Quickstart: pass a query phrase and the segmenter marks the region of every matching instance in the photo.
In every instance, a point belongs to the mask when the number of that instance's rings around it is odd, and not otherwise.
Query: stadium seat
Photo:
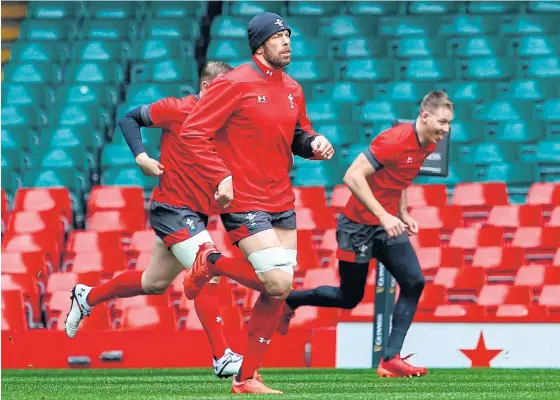
[[[196,93],[196,92],[192,87],[185,85],[179,85],[172,83],[165,84],[151,83],[143,83],[139,84],[133,84],[129,86],[126,95],[126,100],[127,104],[148,104],[159,100],[166,97],[178,97]]]
[[[154,331],[158,330],[165,331],[172,331],[176,329],[175,317],[171,308],[141,307],[137,307],[124,310],[120,321],[120,330],[147,330]]]
[[[57,19],[78,19],[82,14],[84,10],[84,6],[83,3],[76,2],[54,1],[52,2],[32,2],[28,4],[27,16],[40,21],[42,20]]]
[[[485,165],[495,163],[510,163],[516,161],[517,157],[516,153],[517,149],[517,145],[507,143],[503,144],[493,143],[478,143],[472,145],[459,148],[458,157],[460,162],[466,164],[470,164]]]
[[[47,324],[47,329],[51,329],[59,331],[65,331],[65,314],[70,306],[70,298],[67,291],[52,292],[52,294],[45,305],[46,306]],[[111,324],[109,308],[104,304],[101,304],[93,308],[88,318],[84,318],[80,323],[80,332],[96,332],[110,330],[112,326]]]
[[[346,185],[336,185],[333,190],[331,194],[330,201],[330,207],[336,210],[341,211],[345,207],[347,202],[351,198],[351,193],[349,189]]]
[[[67,188],[51,188],[47,189],[35,188],[20,188],[16,193],[14,201],[13,211],[54,211],[59,214],[68,227],[73,221],[73,212],[71,199]]]
[[[334,42],[330,47],[335,59],[369,58],[376,57],[385,57],[387,52],[385,41],[381,39],[374,39],[363,37],[350,37]],[[295,40],[295,37],[292,44],[292,47]]]
[[[507,304],[518,304],[530,306],[533,302],[533,296],[532,289],[527,286],[519,286],[515,285],[513,286],[509,286],[509,290],[504,303]]]
[[[123,145],[109,144],[104,146],[101,161],[101,166],[104,171],[107,168],[116,168],[131,167],[135,167],[136,165],[134,158],[128,147]]]
[[[504,57],[503,58],[493,57],[482,57],[480,58],[474,58],[466,60],[461,60],[457,61],[458,74],[462,80],[471,80],[475,81],[480,80],[508,80],[515,77],[515,66],[512,61]]]
[[[45,94],[44,89],[35,85],[28,85],[13,83],[4,83],[2,86],[2,96],[4,105],[10,104],[8,105],[20,106],[31,105],[40,106],[44,104],[45,100]]]
[[[498,38],[480,37],[478,38],[465,38],[451,39],[449,42],[451,47],[453,58],[464,58],[466,59],[478,57],[487,57],[506,56],[506,43]]]
[[[212,39],[209,44],[207,51],[207,59],[212,60],[222,60],[227,61],[227,60],[244,58],[245,59],[250,59],[251,55],[250,49],[245,41],[241,40],[223,39]]]
[[[89,41],[80,41],[75,43],[72,48],[71,55],[71,60],[76,61],[91,61],[95,62],[104,61],[124,61],[129,59],[131,55],[131,48],[126,44],[122,42],[98,40],[91,40]]]
[[[80,84],[67,84],[59,87],[55,98],[52,99],[52,103],[57,102],[61,104],[99,104],[113,107],[118,103],[119,95],[117,89],[109,86],[93,84],[88,85]]]
[[[500,227],[489,226],[485,226],[479,229],[468,227],[461,227],[455,228],[450,238],[449,245],[450,247],[461,248],[474,252],[477,247],[484,246],[503,246],[504,240],[503,236],[504,234],[504,229]]]
[[[127,265],[124,252],[122,250],[119,252],[110,253],[102,252],[80,252],[75,254],[75,256],[64,265],[64,271],[71,271],[78,274],[97,273],[102,277],[109,279],[113,276],[114,272],[125,269]]]
[[[11,60],[23,62],[61,62],[65,60],[69,57],[70,50],[68,45],[66,43],[44,42],[35,42],[19,41],[10,46]]]
[[[156,236],[152,229],[145,230],[139,231],[134,232],[130,240],[130,246],[129,251],[138,252],[151,252],[153,247]]]
[[[56,84],[61,82],[62,76],[60,69],[57,65],[46,63],[8,63],[3,69],[4,82],[27,84]]]
[[[430,89],[431,85],[424,83],[400,81],[401,82],[381,83],[374,85],[372,98],[373,96],[377,100],[392,101],[398,103],[407,103],[416,106]]]
[[[325,16],[333,16],[339,13],[340,7],[339,3],[327,1],[289,1],[287,9],[289,15],[298,16],[308,16],[308,18],[312,17]]]
[[[140,186],[144,188],[145,192],[149,192],[158,185],[158,180],[154,178],[144,176],[140,170],[136,167],[124,168],[119,167],[117,168],[105,168],[101,176],[101,185],[108,185],[135,186]]]
[[[17,275],[33,275],[40,281],[46,281],[48,274],[53,273],[52,265],[48,264],[44,254],[40,252],[29,252],[25,253],[6,253],[2,254],[2,274]]]
[[[448,289],[454,286],[455,280],[458,274],[461,269],[454,267],[441,267],[437,269],[437,270],[432,283],[435,285],[440,285],[445,287]]]
[[[558,34],[557,17],[553,15],[530,15],[526,14],[522,15],[504,16],[499,24],[493,24],[499,28],[499,33],[503,36],[516,36]]]
[[[26,171],[23,177],[23,186],[30,187],[65,187],[70,191],[72,195],[79,197],[85,188],[86,184],[83,174],[67,169],[49,169],[51,170],[31,171]]]
[[[23,298],[24,305],[27,312],[28,320],[31,324],[35,320],[39,320],[40,315],[39,302],[39,295],[40,293],[38,284],[34,275],[13,275],[3,274],[1,281],[1,290],[2,294],[12,291],[20,292]],[[20,309],[16,312],[20,312],[24,315],[23,310]],[[45,286],[41,286],[43,290]],[[7,307],[3,306],[4,310]],[[5,315],[1,317],[4,319]]]
[[[560,98],[552,98],[548,99],[541,104],[535,104],[535,113],[538,118],[544,121],[549,122],[560,122]]]
[[[365,100],[372,97],[370,85],[361,85],[356,82],[333,82],[331,83],[321,83],[313,84],[311,97],[315,100],[327,101],[331,101],[335,103],[361,103]]]
[[[7,21],[10,20],[19,20],[25,17],[27,13],[27,4],[18,3],[13,2],[13,3],[6,3],[2,9],[2,19]]]
[[[29,128],[23,127],[6,128],[2,127],[1,132],[1,139],[2,149],[5,151],[14,151],[16,156],[22,156],[24,152],[29,152],[32,147],[35,143],[36,138],[33,131],[30,131]]]
[[[107,19],[119,22],[115,20],[133,20],[142,13],[144,4],[140,3],[135,4],[131,2],[127,2],[119,3],[107,1],[100,1],[98,2],[86,3],[85,17],[89,19]]]
[[[558,310],[560,307],[560,285],[545,285],[542,290],[539,297],[539,304]]]
[[[516,247],[490,246],[481,246],[476,249],[472,258],[472,267],[483,268],[492,274],[513,276],[518,269],[520,268],[524,261],[525,253],[522,248]]]
[[[89,253],[114,254],[119,254],[123,252],[123,246],[121,242],[121,236],[120,232],[111,231],[107,232],[102,232],[79,230],[74,230],[69,233],[64,252],[63,265],[63,269],[67,269],[67,267],[72,261],[76,254],[82,253],[91,254]]]
[[[34,169],[73,169],[83,173],[89,171],[93,161],[88,157],[84,157],[83,151],[79,148],[70,148],[43,149],[43,153],[39,152],[35,153],[32,159],[32,164]]]
[[[218,16],[213,19],[211,24],[210,35],[212,39],[216,38],[231,39],[245,39],[246,41],[247,35],[247,31],[246,31],[249,20],[245,18],[234,17],[226,16]]]
[[[333,146],[348,146],[354,143],[359,142],[359,138],[358,133],[354,126],[350,124],[317,124],[313,126],[317,132],[327,137]]]
[[[71,272],[55,273],[49,276],[46,287],[46,294],[52,294],[61,291],[63,291],[69,294],[76,284],[81,283],[90,286],[95,286],[100,283],[99,274],[95,273],[83,274],[79,274]]]
[[[136,64],[132,69],[131,74],[131,82],[168,82],[193,83],[198,81],[198,75],[195,68],[195,65],[191,63],[186,63],[182,60],[163,60]]]
[[[423,81],[445,81],[453,79],[455,75],[451,60],[446,58],[424,58],[420,59],[412,59],[405,61],[400,61],[396,68],[395,80],[418,81],[422,82]]]
[[[6,63],[11,59],[11,50],[9,49],[3,48],[5,49],[1,49],[1,62],[2,66]]]
[[[523,205],[519,206],[509,205],[499,205],[492,208],[486,222],[488,225],[504,227],[504,228],[513,229],[522,226],[544,226],[544,223],[542,215],[542,207],[534,205]]]
[[[503,284],[496,284],[492,285],[485,285],[483,286],[477,299],[477,304],[489,308],[494,308],[501,305],[505,303],[510,288],[509,285]]]
[[[350,120],[350,106],[342,103],[335,103],[328,101],[311,101],[307,103],[307,116],[314,123],[320,123],[349,122]]]
[[[548,226],[555,227],[560,227],[560,206],[556,206],[553,210],[551,214],[550,218],[548,222]]]
[[[560,6],[557,2],[553,1],[534,1],[527,3],[526,8],[528,13],[558,13],[560,10]]]
[[[481,289],[487,282],[486,272],[483,268],[468,267],[460,269],[451,288],[448,288],[449,300],[475,300]]]
[[[418,16],[388,16],[388,17],[379,17],[379,35],[383,37],[397,37],[414,36],[423,37],[435,36],[437,24],[431,19],[433,18]]]
[[[16,105],[7,105],[1,107],[1,113],[2,125],[6,127],[34,129],[42,127],[46,122],[46,116],[42,111],[31,105],[22,106]]]
[[[146,11],[149,17],[157,19],[174,18],[181,19],[188,16],[193,17],[201,17],[207,14],[207,3],[203,1],[181,2],[166,2],[149,2]]]
[[[386,81],[390,80],[393,74],[390,68],[389,60],[383,59],[352,59],[338,64],[338,73],[341,80],[348,81],[363,82]]]
[[[313,210],[326,208],[327,204],[326,193],[324,187],[310,187],[302,188],[295,187],[293,190],[295,197],[295,203],[294,205],[296,209],[301,208],[308,208]]]
[[[501,123],[498,125],[486,125],[484,128],[484,136],[489,140],[500,143],[526,143],[538,141],[542,136],[539,128],[533,124],[523,121],[519,121],[517,122],[509,122]],[[455,140],[455,132],[453,132],[454,138]]]
[[[140,215],[144,214],[144,204],[143,189],[139,187],[98,186],[94,186],[91,191],[87,204],[87,217],[98,211],[118,210],[136,215]]]
[[[416,220],[423,229],[441,229],[450,231],[463,225],[463,221],[462,212],[460,207],[449,206],[444,208],[434,207],[428,207],[414,208],[410,211],[410,215]]]
[[[460,2],[452,2],[430,1],[415,1],[408,3],[408,13],[412,15],[435,15],[458,14]]]
[[[521,72],[521,77],[533,79],[535,78],[540,79],[557,79],[560,75],[560,57],[549,57],[535,58],[537,57],[527,60],[523,60],[518,62]]]
[[[332,81],[333,77],[332,65],[325,63],[324,60],[317,60],[311,59],[309,60],[300,60],[292,61],[285,72],[300,83],[311,82],[315,83]]]
[[[480,168],[475,174],[475,179],[482,182],[505,182],[511,185],[528,185],[535,181],[536,172],[533,164],[525,164],[521,163],[509,164],[499,164],[492,164]]]
[[[530,205],[541,205],[545,211],[549,212],[556,206],[560,205],[560,184],[554,183],[535,182],[530,186],[526,201]]]
[[[512,245],[527,249],[534,248],[545,250],[554,250],[553,254],[555,253],[557,248],[560,247],[560,227],[521,227],[516,230]]]
[[[365,36],[367,37],[372,36],[376,33],[375,28],[375,24],[372,24],[371,19],[367,17],[360,17],[341,15],[327,18],[321,18],[319,22],[319,37],[324,38],[339,38],[350,37]]]
[[[158,19],[146,20],[142,26],[141,33],[141,38],[148,38],[175,39],[175,40],[182,39],[187,39],[194,40],[200,36],[200,26],[197,20],[188,16],[184,20],[166,19]]]
[[[524,265],[519,268],[517,273],[515,276],[514,285],[520,287],[527,287],[538,290],[545,284],[545,275],[546,267],[542,265]]]
[[[344,4],[347,13],[353,15],[378,16],[385,15],[389,15],[398,13],[400,4],[397,2],[373,1],[359,1],[355,2],[349,2]]]
[[[251,18],[256,15],[263,12],[272,12],[281,15],[285,12],[283,2],[275,1],[266,2],[254,1],[237,1],[235,2],[229,2],[224,4],[222,12],[229,15]]]
[[[311,230],[319,232],[323,232],[329,229],[335,228],[335,220],[334,215],[330,209],[324,208],[322,209],[318,208],[314,209],[304,208],[299,208],[296,213],[298,229],[307,230]]]
[[[550,36],[525,36],[527,37],[522,37],[511,39],[509,43],[513,53],[519,57],[527,57],[525,58],[548,56],[553,56],[560,53],[560,42],[558,37]]]
[[[487,16],[480,16],[458,15],[456,16],[448,16],[442,17],[438,32],[438,36],[450,37],[473,36],[479,36],[492,35],[497,33],[498,27],[494,20],[495,17]]]
[[[460,144],[466,144],[483,141],[483,135],[484,131],[482,123],[473,121],[465,122],[457,122],[453,121],[451,125],[451,130],[453,137],[453,143]]]
[[[2,244],[2,252],[13,252],[17,253],[34,252],[42,252],[45,254],[48,263],[52,264],[54,271],[60,266],[60,251],[59,244],[56,237],[50,232],[44,230],[32,233],[28,233],[17,235],[11,235],[3,239]]]
[[[124,311],[128,309],[134,308],[153,307],[163,308],[170,307],[169,296],[165,293],[161,295],[145,296],[139,296],[124,298],[120,298],[116,299],[114,306],[117,311]]]
[[[457,82],[447,82],[438,84],[437,88],[446,92],[450,97],[454,103],[459,104],[463,103],[466,105],[485,102],[485,99],[493,98],[495,95],[494,84],[487,82],[474,82],[476,81],[461,82],[455,81]]]
[[[329,55],[329,50],[326,42],[317,38],[304,38],[300,36],[292,38],[291,42],[291,54],[294,59],[312,58],[321,59],[327,58]],[[250,50],[244,41],[243,45],[246,52],[243,57],[250,59]]]
[[[132,233],[132,232],[144,229],[146,224],[144,215],[135,215],[124,212],[124,211],[111,210],[109,211],[98,211],[93,213],[87,218],[86,223],[87,229],[99,232],[110,232],[114,231],[126,233]]]
[[[67,83],[88,83],[119,84],[124,81],[124,70],[120,65],[112,62],[104,63],[82,62],[84,63],[72,63],[67,66],[64,75],[64,81]]]
[[[137,42],[133,50],[133,59],[140,61],[145,61],[184,58],[188,55],[192,55],[192,50],[188,42],[180,43],[172,39],[148,39]]]
[[[507,186],[503,183],[461,183],[455,187],[451,200],[451,204],[460,206],[464,209],[468,209],[472,211],[478,210],[483,211],[489,211],[493,205],[508,205]]]
[[[394,40],[389,43],[389,50],[391,55],[395,58],[403,59],[429,57],[439,57],[447,55],[447,46],[444,40],[440,38],[412,37],[403,38]]]
[[[397,104],[387,101],[379,101],[371,100],[373,101],[368,101],[360,108],[355,109],[358,113],[354,119],[356,121],[367,124],[368,123],[374,123],[380,121],[393,121],[396,119],[406,119],[413,113],[410,107],[405,104]]]
[[[510,14],[517,13],[519,9],[519,5],[514,2],[504,1],[482,2],[474,1],[466,2],[466,10],[468,14],[495,14],[499,15],[504,14]]]
[[[62,220],[57,212],[45,211],[35,212],[37,211],[23,211],[15,212],[15,211],[10,214],[8,221],[6,237],[7,236],[26,234],[34,234],[40,232],[50,232],[57,240],[58,246],[62,247],[65,228]]]
[[[110,20],[88,20],[84,21],[79,33],[79,40],[118,40],[125,41],[131,38],[135,38],[137,35],[137,28],[135,24],[127,23],[116,23]]]
[[[2,288],[1,296],[2,310],[1,308],[2,331],[21,332],[27,331],[28,325],[25,317],[26,313],[24,306],[24,300],[21,291],[17,290],[5,290]]]
[[[19,39],[29,41],[50,41],[65,42],[74,38],[77,34],[78,30],[77,23],[71,20],[34,20],[26,19],[21,22],[20,26]]]

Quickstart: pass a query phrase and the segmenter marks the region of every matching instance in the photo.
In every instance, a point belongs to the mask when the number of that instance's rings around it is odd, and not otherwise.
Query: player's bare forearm
[[[402,191],[400,202],[399,200],[399,217],[404,217],[408,215],[407,196],[407,188]]]

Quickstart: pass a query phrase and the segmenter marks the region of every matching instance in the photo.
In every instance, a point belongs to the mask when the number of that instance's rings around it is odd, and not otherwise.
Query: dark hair
[[[208,61],[204,66],[201,72],[201,81],[210,81],[222,74],[224,74],[234,69],[231,66],[223,62],[219,61]]]
[[[445,107],[453,111],[454,107],[453,103],[450,99],[446,92],[441,91],[432,91],[427,94],[423,99],[421,103],[421,110],[424,111],[434,112],[441,107]]]

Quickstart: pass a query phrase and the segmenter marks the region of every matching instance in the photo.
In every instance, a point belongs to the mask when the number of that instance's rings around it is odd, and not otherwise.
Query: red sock
[[[229,277],[242,285],[260,292],[265,292],[266,290],[264,285],[257,276],[253,267],[252,264],[245,259],[237,258],[231,258],[223,256],[220,256],[217,260],[212,269],[217,275]]]
[[[248,340],[240,374],[240,381],[253,378],[254,373],[260,366],[271,339],[279,322],[284,301],[261,294],[255,304],[251,318],[248,327]]]
[[[86,300],[91,307],[112,298],[120,298],[131,297],[145,294],[144,290],[142,289],[141,282],[143,271],[130,270],[125,272],[110,280],[93,288],[90,292]]]
[[[204,286],[194,301],[195,309],[198,317],[208,337],[215,358],[218,359],[222,357],[228,347],[223,331],[223,324],[220,312],[218,294],[219,285],[210,283]]]

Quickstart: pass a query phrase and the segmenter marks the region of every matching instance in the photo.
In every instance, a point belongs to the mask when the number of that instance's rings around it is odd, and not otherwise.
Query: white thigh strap
[[[248,256],[248,260],[253,266],[257,273],[262,273],[270,271],[274,269],[279,269],[293,275],[293,267],[291,258],[283,247],[274,247],[272,248],[268,248],[254,252]]]
[[[207,230],[203,230],[205,231],[200,232],[194,236],[186,240],[173,245],[172,245],[170,249],[173,254],[186,269],[189,269],[192,265],[194,261],[200,245],[208,242],[213,243],[212,239]]]

